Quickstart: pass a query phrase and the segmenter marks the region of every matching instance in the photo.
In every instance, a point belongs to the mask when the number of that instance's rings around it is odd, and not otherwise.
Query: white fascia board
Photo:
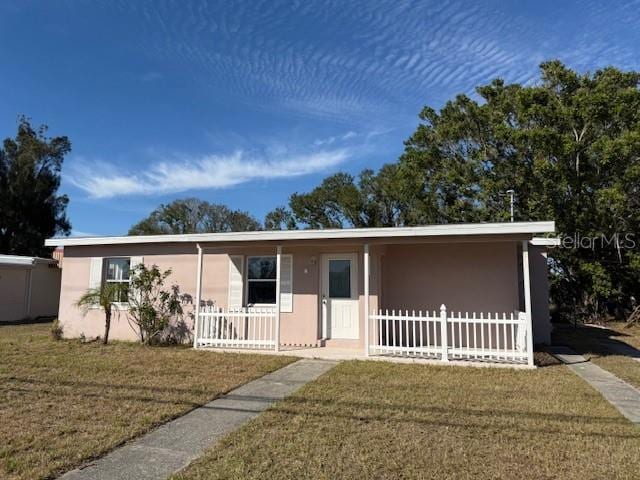
[[[160,243],[236,242],[275,241],[332,239],[392,238],[446,236],[535,234],[554,233],[556,224],[552,221],[543,222],[522,222],[433,225],[412,227],[396,227],[374,228],[306,230],[270,231],[163,235],[134,236],[92,237],[74,237],[50,238],[45,241],[45,246],[77,246]]]

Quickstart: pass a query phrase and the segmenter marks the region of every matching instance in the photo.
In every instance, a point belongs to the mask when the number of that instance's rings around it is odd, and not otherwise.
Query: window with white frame
[[[130,258],[106,258],[104,261],[104,283],[119,284],[121,287],[118,294],[118,303],[128,303],[128,294],[130,279]]]
[[[255,256],[253,257],[248,257],[247,268],[247,305],[270,305],[276,303],[276,256]]]

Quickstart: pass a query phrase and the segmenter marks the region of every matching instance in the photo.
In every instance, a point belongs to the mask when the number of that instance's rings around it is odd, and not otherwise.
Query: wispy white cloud
[[[121,171],[112,164],[100,161],[76,159],[65,179],[86,193],[92,198],[110,198],[131,195],[157,195],[204,189],[221,189],[252,181],[295,177],[330,170],[347,160],[352,155],[348,149],[343,148],[286,156],[266,157],[239,150],[229,155],[207,155],[197,158],[184,158],[159,161],[151,164],[143,171]]]
[[[182,78],[256,108],[274,109],[327,120],[362,125],[374,118],[396,120],[396,115],[416,114],[425,103],[437,105],[460,92],[468,92],[498,76],[510,81],[535,78],[540,59],[559,58],[578,68],[588,68],[609,63],[637,67],[637,37],[633,28],[640,18],[637,0],[624,2],[585,0],[578,2],[556,2],[552,7],[527,8],[495,2],[382,0],[374,2],[367,0],[327,0],[323,2],[291,2],[279,0],[233,4],[219,0],[196,0],[181,3],[161,2],[118,0],[93,8],[120,9],[128,16],[134,17],[142,34],[136,46],[148,56],[164,63],[177,62]],[[580,13],[580,22],[574,21],[577,9]]]
[[[293,111],[300,115],[319,117],[337,121],[370,118],[383,112],[396,111],[400,105],[414,102],[413,113],[420,108],[429,88],[449,95],[486,81],[487,76],[498,71],[507,76],[513,71],[531,69],[531,51],[518,38],[536,33],[541,27],[507,15],[489,5],[472,5],[460,0],[418,3],[406,1],[382,2],[329,0],[320,4],[305,2],[293,4],[276,0],[255,5],[237,5],[230,9],[214,2],[194,1],[177,10],[165,4],[123,2],[119,7],[146,19],[141,28],[148,32],[140,46],[148,56],[166,61],[177,61],[183,66],[184,75],[203,85],[211,85],[238,100],[266,106]],[[299,35],[293,25],[305,25],[311,18],[314,24],[313,35]]]
[[[341,139],[344,140],[350,139],[356,137],[357,135],[355,132],[351,131],[350,131],[342,135]]]
[[[337,142],[343,142],[349,140],[358,136],[356,132],[352,131],[349,131],[341,135],[332,136],[315,140],[313,143],[314,146],[322,146],[331,145]]]

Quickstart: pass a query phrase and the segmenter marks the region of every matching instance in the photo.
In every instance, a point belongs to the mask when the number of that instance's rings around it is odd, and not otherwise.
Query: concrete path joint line
[[[276,402],[291,394],[305,384],[316,379],[338,364],[333,361],[303,359],[241,386],[219,398],[163,425],[137,439],[118,448],[85,467],[69,471],[60,478],[66,480],[152,480],[164,479],[187,466],[190,462],[197,458],[217,440],[258,415]]]

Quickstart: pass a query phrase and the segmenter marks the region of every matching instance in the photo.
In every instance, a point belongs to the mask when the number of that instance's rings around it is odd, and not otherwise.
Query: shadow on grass
[[[67,391],[64,389],[54,389],[48,390],[41,387],[26,383],[21,387],[13,387],[5,385],[0,391],[9,392],[15,394],[35,394],[40,395],[45,394],[49,394],[57,398],[68,397],[72,399],[82,396],[84,398],[91,398],[99,400],[109,400],[155,404],[176,405],[194,408],[200,407],[203,403],[180,398],[172,399],[166,399],[155,396],[150,396],[130,395],[121,393],[81,391]]]
[[[8,377],[0,389],[0,391],[23,394],[49,394],[57,398],[66,397],[76,398],[79,396],[106,400],[125,401],[186,406],[193,408],[201,407],[252,412],[262,410],[221,407],[206,407],[204,404],[220,398],[231,401],[265,403],[269,404],[279,401],[282,397],[259,396],[232,394],[223,391],[212,397],[210,392],[201,390],[107,383],[62,381],[49,381],[26,378]],[[179,397],[186,394],[196,395],[208,397],[203,403]],[[168,394],[177,394],[177,398],[162,398]],[[10,384],[14,382],[20,386]],[[144,393],[149,393],[145,397]]]
[[[189,394],[198,395],[207,394],[209,390],[203,389],[186,388],[163,386],[152,386],[136,384],[125,384],[127,383],[118,384],[109,382],[81,381],[59,380],[61,379],[49,380],[45,380],[12,376],[8,376],[5,381],[14,381],[19,383],[39,385],[55,387],[70,387],[86,389],[97,388],[107,391],[112,390],[126,390],[164,394]]]
[[[623,418],[596,418],[585,415],[540,414],[536,412],[519,412],[495,410],[479,411],[470,411],[466,409],[451,408],[443,412],[435,408],[432,413],[442,414],[446,413],[451,418],[439,418],[435,415],[423,417],[409,414],[394,416],[383,410],[379,413],[364,412],[360,413],[349,413],[337,410],[343,402],[332,402],[331,406],[337,407],[322,411],[311,408],[304,408],[300,410],[284,402],[271,407],[271,412],[289,417],[300,416],[309,416],[333,421],[339,419],[368,423],[373,422],[405,424],[411,424],[434,427],[455,428],[483,432],[491,428],[500,430],[502,436],[510,436],[509,429],[517,436],[521,432],[548,434],[571,437],[575,437],[576,433],[567,428],[566,422],[573,422],[579,425],[591,423],[601,423],[600,427],[596,427],[593,432],[586,432],[580,427],[579,435],[583,437],[591,437],[619,439],[640,439],[640,431],[632,434],[619,433],[603,430],[603,427],[624,427],[628,425],[628,421]],[[521,422],[514,425],[513,418],[539,421],[539,426],[524,426]],[[483,416],[493,420],[489,423],[481,420]],[[384,409],[388,409],[389,405],[384,405]],[[317,403],[315,399],[310,403]],[[552,423],[557,424],[555,429]]]
[[[317,414],[318,407],[331,409],[327,416],[333,415],[337,409],[359,410],[363,413],[344,416],[356,420],[389,421],[426,423],[419,418],[398,418],[397,414],[403,415],[407,413],[442,415],[453,413],[466,417],[504,419],[516,417],[526,419],[535,419],[543,421],[588,423],[619,425],[627,422],[621,418],[589,416],[553,412],[549,413],[500,409],[479,409],[440,407],[369,401],[361,401],[328,400],[299,396],[288,397],[287,401],[272,407],[275,412],[291,414]],[[127,395],[121,389],[130,387],[125,385],[112,385],[103,392],[84,391],[79,393],[84,397],[128,401],[134,401],[164,404],[172,404],[216,410],[247,412],[260,412],[271,404],[278,402],[282,398],[273,396],[230,394],[222,394],[216,398],[229,402],[239,402],[238,407],[231,404],[219,405],[205,405],[201,402],[194,402],[183,398],[167,399],[154,396]],[[42,384],[50,383],[51,387],[60,386],[60,382],[46,382],[12,378],[10,379],[24,384],[22,388],[9,387],[4,389],[17,393],[43,393]],[[64,396],[77,397],[79,392],[56,388],[54,394],[59,398]],[[383,412],[379,415],[369,415],[364,413],[373,409]],[[86,384],[91,388],[104,385],[91,382]],[[152,395],[155,389],[148,387],[142,387]],[[77,386],[77,384],[69,382],[67,386]],[[248,404],[261,404],[252,408]],[[455,423],[450,426],[465,426]],[[294,408],[286,409],[287,404]],[[29,384],[35,384],[32,390]]]
[[[563,422],[583,422],[618,425],[623,425],[628,422],[622,417],[600,417],[592,415],[581,415],[552,412],[551,413],[506,409],[473,409],[457,407],[441,407],[432,405],[428,406],[408,405],[404,403],[382,403],[370,401],[364,402],[337,400],[323,400],[315,398],[307,398],[299,396],[287,398],[286,403],[309,407],[313,409],[316,406],[321,405],[325,407],[355,409],[363,411],[374,409],[392,414],[398,413],[403,414],[409,412],[440,415],[453,413],[457,415],[482,418],[482,417],[498,419],[502,417],[509,419],[516,417],[526,419],[536,419],[545,421],[549,420]],[[307,410],[302,410],[297,413],[305,414]],[[394,418],[389,416],[383,416],[388,420]],[[276,407],[275,410],[281,411]]]
[[[600,327],[587,325],[576,326],[564,325],[556,325],[552,334],[552,341],[554,345],[567,346],[582,355],[589,354],[600,356],[608,356],[612,355],[623,356],[640,359],[640,350],[625,342],[615,337],[630,337],[630,335],[604,327]]]

